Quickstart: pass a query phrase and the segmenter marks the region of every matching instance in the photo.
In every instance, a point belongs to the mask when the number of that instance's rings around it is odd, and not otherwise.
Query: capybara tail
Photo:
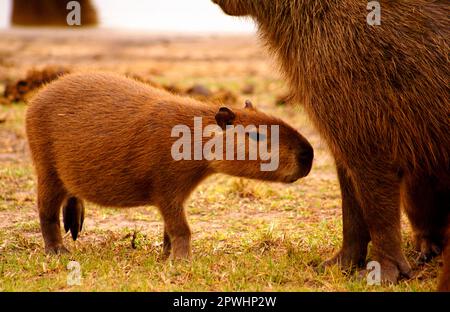
[[[450,224],[448,224],[447,228],[446,241],[443,254],[443,258],[444,266],[442,271],[438,288],[439,291],[448,292],[450,292]]]
[[[63,206],[63,218],[64,228],[66,233],[70,230],[74,242],[77,238],[79,232],[81,232],[84,220],[85,209],[84,206],[83,201],[75,197],[68,197]]]

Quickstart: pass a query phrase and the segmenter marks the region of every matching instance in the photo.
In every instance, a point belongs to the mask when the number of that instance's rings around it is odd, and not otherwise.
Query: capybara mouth
[[[300,174],[300,178],[306,177],[310,172],[311,170],[314,157],[314,151],[311,145],[307,144],[300,153],[298,157],[298,161],[300,169],[299,168]]]
[[[306,177],[310,172],[312,168],[312,159],[310,163],[308,166],[302,166],[300,170],[301,170],[301,173],[300,178]]]
[[[283,181],[285,183],[293,183],[297,181],[298,180],[303,177],[301,172],[299,171],[298,173],[291,175],[286,176]]]
[[[299,176],[297,177],[288,177],[286,180],[287,183],[293,183],[299,179],[301,177]]]

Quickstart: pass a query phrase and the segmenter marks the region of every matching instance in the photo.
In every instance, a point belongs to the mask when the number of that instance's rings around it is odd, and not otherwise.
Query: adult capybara
[[[38,207],[41,227],[47,253],[67,252],[62,242],[59,217],[63,205],[63,218],[66,231],[70,229],[75,240],[82,226],[84,217],[83,200],[106,206],[126,207],[151,204],[158,207],[164,220],[164,254],[168,255],[172,247],[172,257],[181,258],[190,256],[190,232],[183,206],[187,197],[204,178],[215,173],[272,181],[292,182],[308,174],[312,166],[313,150],[310,144],[294,129],[282,121],[258,111],[247,101],[245,108],[233,109],[208,104],[186,97],[181,97],[122,76],[105,73],[80,73],[65,76],[48,85],[32,99],[26,115],[26,127],[29,144],[37,175]],[[257,144],[258,153],[252,157],[251,141]],[[244,132],[234,131],[233,126],[246,128]],[[272,169],[262,166],[276,164]],[[216,144],[211,143],[212,138],[217,138]],[[263,152],[264,143],[267,149]]]
[[[449,1],[414,0],[378,1],[381,6],[381,25],[370,26],[367,22],[367,2],[358,0],[279,0],[267,1],[245,0],[214,0],[228,15],[249,16],[256,21],[261,36],[271,51],[277,56],[295,99],[302,103],[313,122],[328,144],[336,162],[342,197],[343,219],[343,247],[326,265],[337,263],[345,267],[363,264],[366,259],[368,242],[372,242],[372,256],[381,264],[383,281],[396,282],[400,275],[410,275],[411,268],[401,249],[400,214],[401,198],[414,229],[416,241],[425,260],[441,249],[446,218],[450,210],[450,122],[448,37],[450,39]]]

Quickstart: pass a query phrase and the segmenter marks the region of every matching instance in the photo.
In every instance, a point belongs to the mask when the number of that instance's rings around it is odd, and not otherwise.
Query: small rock
[[[256,87],[252,84],[247,84],[249,85],[244,86],[241,91],[242,94],[246,95],[250,95],[254,94],[255,88]]]

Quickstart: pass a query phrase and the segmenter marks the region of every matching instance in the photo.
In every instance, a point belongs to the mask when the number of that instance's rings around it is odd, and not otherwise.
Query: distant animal
[[[68,27],[67,18],[68,14],[73,10],[72,6],[67,7],[71,0],[41,0],[37,1],[19,0],[13,0],[11,19],[11,23],[14,25],[27,26],[64,26]],[[80,10],[80,26],[94,26],[98,24],[98,19],[96,9],[91,0],[77,0]]]

